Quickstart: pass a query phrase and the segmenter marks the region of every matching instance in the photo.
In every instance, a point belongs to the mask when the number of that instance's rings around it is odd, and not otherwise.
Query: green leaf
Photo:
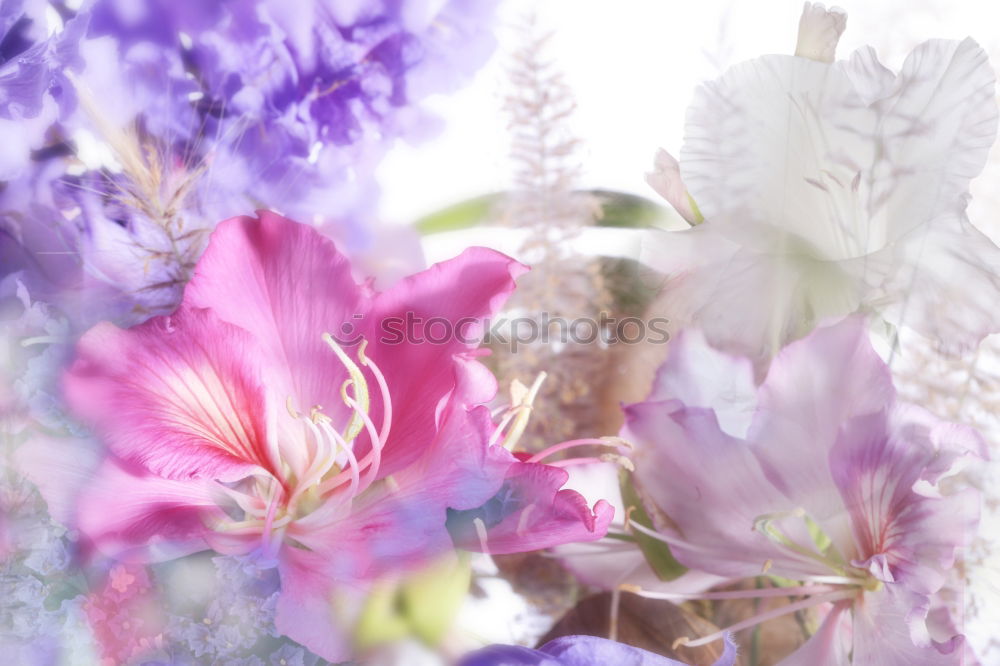
[[[665,581],[675,580],[688,570],[674,558],[667,544],[638,531],[634,531],[635,540],[649,565],[660,580]],[[620,483],[623,502],[625,507],[634,507],[629,520],[645,527],[652,527],[653,523],[643,506],[641,499],[632,482],[631,476],[627,472],[623,471],[620,476]]]
[[[593,223],[598,227],[637,228],[663,227],[673,214],[665,207],[641,196],[608,190],[593,190],[588,192],[601,202],[602,216]],[[508,194],[500,192],[475,197],[452,205],[417,220],[415,226],[419,233],[426,235],[466,229],[495,222],[497,218],[497,212]]]
[[[424,235],[460,230],[478,226],[489,218],[499,201],[503,198],[503,194],[487,194],[463,201],[426,216],[416,221],[414,225],[418,232]]]

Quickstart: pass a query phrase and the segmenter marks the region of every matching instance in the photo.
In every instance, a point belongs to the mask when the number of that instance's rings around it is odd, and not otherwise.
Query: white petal
[[[786,252],[787,236],[815,256],[831,259],[854,257],[865,252],[874,239],[863,211],[865,191],[859,174],[877,159],[873,140],[879,122],[875,110],[868,109],[844,69],[793,56],[766,56],[731,67],[721,78],[700,87],[688,112],[685,139],[681,154],[681,176],[708,222],[721,225],[726,234],[761,251]]]
[[[908,235],[894,247],[895,270],[888,276],[883,289],[886,299],[890,301],[882,310],[883,317],[898,327],[905,325],[939,342],[943,351],[960,353],[975,348],[985,335],[1000,329],[1000,248],[971,224],[963,213],[941,217]]]
[[[970,39],[960,41],[931,40],[917,47],[906,60],[892,94],[874,105],[880,116],[878,137],[881,158],[871,168],[872,187],[867,214],[886,218],[888,239],[896,239],[943,213],[965,209],[970,180],[981,172],[996,135],[997,109],[995,98],[995,75],[982,48]]]

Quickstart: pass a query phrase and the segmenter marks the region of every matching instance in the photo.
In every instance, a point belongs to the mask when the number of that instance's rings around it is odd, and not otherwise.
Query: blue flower
[[[685,666],[681,662],[618,642],[596,637],[579,635],[560,637],[549,642],[538,649],[506,645],[492,645],[465,656],[459,666]],[[732,666],[735,662],[737,646],[727,637],[724,653],[712,666]]]

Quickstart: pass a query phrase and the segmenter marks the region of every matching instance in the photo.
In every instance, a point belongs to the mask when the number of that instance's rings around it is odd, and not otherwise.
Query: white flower
[[[874,312],[894,326],[907,325],[951,349],[969,348],[1000,326],[1000,250],[966,219],[969,181],[981,172],[996,132],[995,76],[982,49],[972,40],[931,40],[914,49],[897,76],[882,66],[869,46],[856,51],[849,59],[831,64],[801,57],[770,55],[740,64],[698,90],[689,111],[677,182],[672,183],[671,202],[692,200],[706,221],[687,231],[654,234],[644,249],[645,261],[670,276],[664,306],[672,318],[701,326],[712,343],[765,361],[784,344],[809,332],[819,320],[860,311]],[[819,21],[815,8],[807,4],[802,25]],[[832,57],[835,40],[822,50]],[[841,28],[847,17],[838,13]]]

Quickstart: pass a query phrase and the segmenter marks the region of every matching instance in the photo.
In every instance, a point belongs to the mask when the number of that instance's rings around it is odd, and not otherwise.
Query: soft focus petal
[[[955,641],[943,651],[933,645],[919,646],[913,642],[909,628],[914,619],[912,615],[912,605],[905,592],[888,585],[884,591],[865,594],[863,602],[855,607],[853,628],[853,664],[876,664],[887,666],[920,666],[957,665],[962,663],[961,640]],[[916,621],[924,621],[922,617]]]
[[[701,214],[697,209],[681,178],[679,164],[675,158],[663,149],[659,149],[656,154],[654,164],[654,170],[646,175],[646,181],[656,192],[666,199],[683,218],[693,225],[702,221]]]
[[[176,479],[202,477],[234,480],[272,466],[266,450],[265,398],[256,373],[257,353],[248,334],[219,320],[209,311],[184,308],[172,315],[156,318],[125,331],[105,322],[90,330],[79,342],[76,361],[63,379],[66,398],[76,415],[92,426],[112,450],[127,461],[137,463],[162,476]]]
[[[592,510],[585,498],[575,491],[567,489],[560,490],[569,476],[566,470],[545,464],[515,462],[508,470],[503,485],[494,497],[477,509],[454,513],[449,516],[449,528],[457,544],[467,549],[480,550],[485,546],[487,553],[502,554],[537,550],[565,543],[590,541],[602,538],[606,533],[615,509],[605,500],[597,501]]]
[[[864,106],[848,77],[836,67],[802,58],[772,55],[737,64],[716,80],[702,85],[688,109],[685,140],[681,153],[681,175],[708,224],[720,224],[722,232],[748,246],[779,253],[795,250],[794,242],[807,244],[815,256],[830,259],[847,258],[866,251],[880,220],[858,219],[855,213],[855,180],[859,165],[870,165],[876,156],[870,138],[877,126],[877,114]]]
[[[369,330],[362,317],[367,310],[368,293],[354,281],[347,258],[337,250],[333,243],[311,228],[263,210],[258,218],[240,217],[219,223],[185,293],[185,305],[211,309],[220,319],[253,334],[261,349],[268,387],[281,402],[291,396],[296,409],[304,411],[321,404],[326,410],[343,409],[339,394],[341,383],[348,377],[344,367],[320,337],[326,332],[338,339],[355,340],[357,331]]]
[[[75,526],[81,533],[87,547],[120,560],[145,562],[171,559],[206,549],[209,517],[221,517],[211,482],[198,479],[182,480],[163,479],[140,469],[131,469],[113,459],[107,459],[78,498]]]
[[[392,435],[383,455],[383,474],[390,474],[412,462],[421,452],[417,446],[392,446],[393,442],[418,440],[434,429],[438,403],[454,386],[451,356],[478,348],[484,329],[484,320],[499,311],[515,287],[515,278],[527,268],[504,255],[485,248],[470,248],[455,258],[435,265],[424,271],[402,280],[388,290],[376,296],[369,317],[372,327],[379,326],[367,353],[383,368],[395,406]],[[482,393],[483,403],[494,396]]]
[[[634,475],[640,486],[658,530],[675,535],[694,546],[671,545],[671,552],[683,565],[722,576],[757,576],[770,560],[777,575],[794,578],[816,573],[816,566],[793,558],[754,527],[759,517],[788,510],[788,501],[768,480],[750,445],[721,432],[713,412],[702,408],[685,408],[676,402],[649,402],[628,406],[626,410],[627,421],[622,436],[637,445],[633,458],[636,468]]]
[[[714,411],[722,430],[732,436],[741,437],[745,436],[757,405],[757,398],[753,367],[747,358],[729,355],[718,351],[708,345],[699,329],[688,329],[671,340],[668,358],[658,371],[649,399],[660,401],[679,399],[685,406],[710,408]]]
[[[870,261],[831,262],[814,258],[805,254],[761,252],[733,241],[714,224],[706,223],[689,230],[674,232],[649,232],[642,251],[642,261],[669,277],[656,307],[682,326],[695,326],[702,330],[710,343],[723,350],[750,357],[761,374],[766,368],[766,362],[788,341],[802,337],[824,320],[854,312],[862,302],[867,273],[887,274],[882,261],[875,265]]]
[[[847,548],[851,542],[844,504],[831,475],[830,459],[841,425],[856,416],[881,412],[894,402],[895,394],[889,370],[870,345],[867,321],[862,317],[852,317],[834,325],[818,329],[808,337],[786,346],[773,362],[759,393],[759,411],[754,420],[750,437],[755,443],[754,452],[770,482],[786,496],[789,505],[802,508],[820,525],[839,547]]]
[[[978,494],[972,490],[942,496],[936,492],[917,492],[922,488],[934,489],[939,472],[926,479],[932,467],[948,468],[960,453],[949,443],[974,441],[979,435],[970,429],[956,427],[941,431],[942,424],[921,409],[899,407],[890,414],[883,412],[855,418],[844,425],[830,456],[830,468],[851,517],[861,565],[870,569],[879,580],[902,583],[910,590],[925,595],[936,592],[943,584],[955,561],[956,550],[971,540],[979,517]]]
[[[987,334],[1000,329],[1000,310],[995,306],[1000,298],[1000,251],[993,241],[969,223],[964,215],[950,215],[937,219],[904,237],[893,249],[897,270],[889,275],[876,298],[887,298],[891,302],[882,315],[898,328],[907,325],[938,342],[943,350],[961,353],[974,348]]]
[[[996,136],[998,111],[995,96],[995,75],[984,50],[969,38],[961,41],[931,40],[920,45],[907,57],[891,95],[878,103],[883,162],[874,166],[874,200],[886,217],[890,238],[897,238],[944,213],[955,213],[965,208],[970,180],[981,172]]]

